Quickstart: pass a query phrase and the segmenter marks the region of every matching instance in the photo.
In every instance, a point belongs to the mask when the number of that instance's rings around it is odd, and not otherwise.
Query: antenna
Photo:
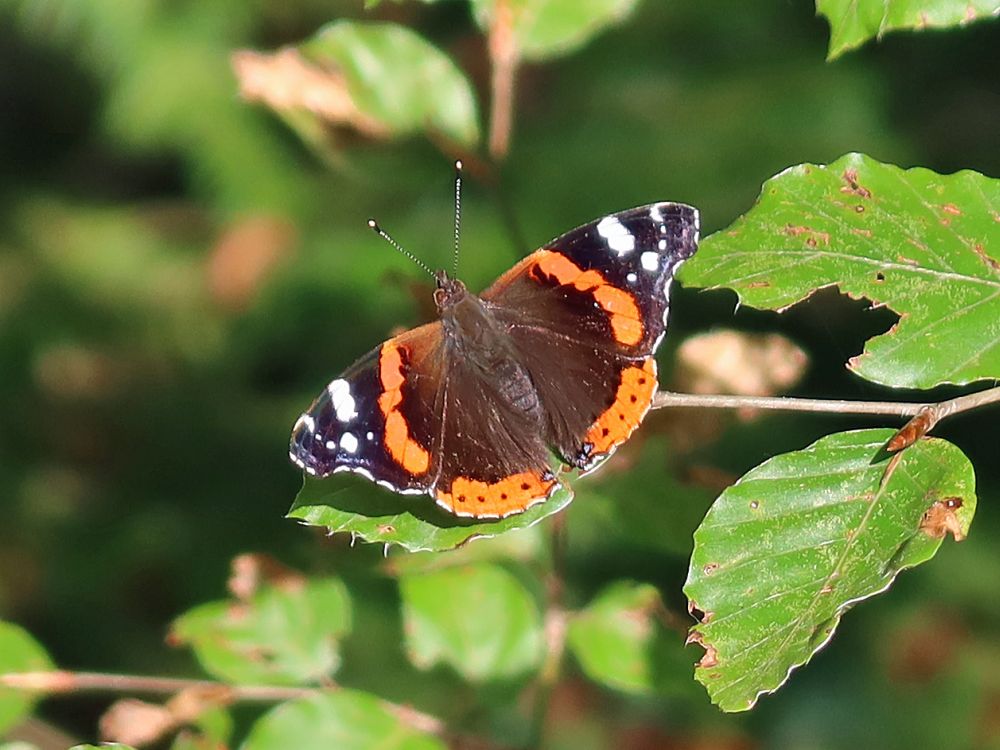
[[[458,274],[459,252],[461,209],[461,195],[462,171],[463,165],[461,160],[456,160],[455,165],[455,211],[454,234],[454,251],[453,274],[456,278]]]
[[[378,225],[374,218],[368,220],[368,226],[377,234],[399,252],[408,258],[430,275],[436,278],[432,269],[411,253],[403,248]]]

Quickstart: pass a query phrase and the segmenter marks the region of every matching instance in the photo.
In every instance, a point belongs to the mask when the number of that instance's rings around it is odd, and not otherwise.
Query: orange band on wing
[[[536,259],[531,272],[543,274],[554,279],[561,285],[569,285],[581,291],[590,292],[599,306],[609,315],[613,334],[619,343],[630,346],[640,343],[645,333],[640,313],[633,296],[629,292],[619,289],[612,285],[596,270],[584,271],[566,256],[556,251],[540,250],[531,257]]]
[[[399,409],[403,399],[401,390],[405,380],[404,370],[407,351],[404,347],[387,342],[382,348],[379,357],[379,374],[383,392],[379,397],[378,403],[385,420],[384,444],[390,455],[404,469],[415,476],[426,473],[429,467],[430,459],[428,451],[410,437],[408,424]]]
[[[461,476],[454,479],[449,492],[437,491],[435,496],[439,504],[456,514],[477,517],[503,517],[523,511],[535,503],[547,498],[556,483],[555,478],[546,478],[536,472],[524,472],[504,478],[493,484]]]
[[[621,380],[612,405],[598,417],[585,436],[585,441],[593,446],[593,454],[605,453],[625,441],[639,424],[651,404],[657,384],[655,360],[647,358],[643,364],[628,367],[622,371]]]

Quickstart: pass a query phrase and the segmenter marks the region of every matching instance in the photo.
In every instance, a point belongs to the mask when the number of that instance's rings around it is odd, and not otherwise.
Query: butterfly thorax
[[[541,407],[535,387],[503,327],[482,299],[468,292],[464,284],[441,271],[437,275],[437,286],[434,297],[441,319],[449,355],[494,385],[498,394],[517,411],[541,418]]]

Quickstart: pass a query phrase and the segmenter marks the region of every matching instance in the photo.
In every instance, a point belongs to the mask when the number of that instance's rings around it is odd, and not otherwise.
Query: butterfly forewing
[[[548,439],[568,464],[590,470],[630,436],[648,410],[657,385],[655,361],[651,358],[665,333],[670,283],[678,266],[696,251],[699,227],[697,210],[681,204],[659,203],[611,215],[568,232],[521,261],[482,295],[498,319],[503,320],[536,384],[548,417]]]
[[[290,459],[308,474],[321,477],[342,471],[353,471],[399,492],[425,493],[433,486],[437,473],[437,445],[433,443],[441,433],[441,409],[438,401],[442,375],[443,352],[440,322],[419,327],[387,341],[352,365],[341,377],[333,380],[295,424],[290,445]]]

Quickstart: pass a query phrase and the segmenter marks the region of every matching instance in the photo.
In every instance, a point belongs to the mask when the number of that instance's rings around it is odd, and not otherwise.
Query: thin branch
[[[319,688],[266,685],[233,685],[207,680],[89,672],[61,671],[13,673],[0,674],[0,686],[12,689],[53,694],[92,692],[128,693],[171,695],[187,690],[197,689],[206,693],[215,692],[219,697],[219,704],[239,702],[279,702],[339,690],[341,686],[334,684]],[[442,736],[446,734],[445,724],[438,718],[407,706],[379,699],[383,708],[409,726],[419,731]]]
[[[493,159],[498,162],[505,158],[509,150],[513,121],[515,80],[518,58],[514,33],[513,11],[509,0],[496,0],[488,37],[488,45],[491,64],[491,116],[489,140],[489,150]]]
[[[661,390],[654,396],[652,408],[685,407],[714,408],[752,408],[791,411],[907,417],[915,416],[925,409],[931,408],[939,415],[937,420],[992,403],[1000,402],[1000,386],[937,403],[833,400],[777,397],[685,394]]]
[[[529,690],[533,707],[530,728],[529,747],[542,746],[554,689],[560,679],[565,650],[569,614],[563,607],[564,578],[566,551],[566,531],[565,516],[560,513],[549,527],[549,545],[550,569],[546,579],[546,607],[544,619],[544,632],[545,654],[541,667]]]

